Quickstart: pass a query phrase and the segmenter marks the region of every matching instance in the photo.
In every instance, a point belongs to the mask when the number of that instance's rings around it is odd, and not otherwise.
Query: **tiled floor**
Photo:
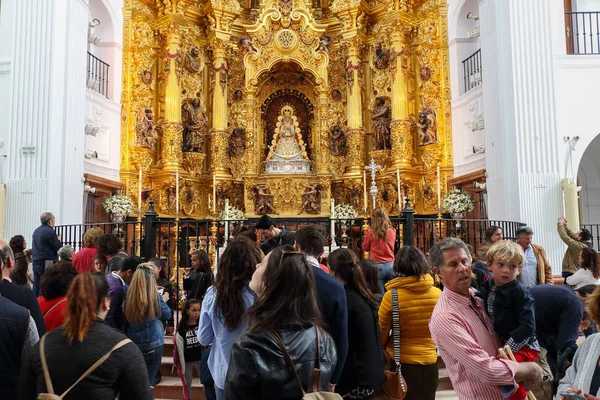
[[[438,391],[436,395],[436,400],[458,400],[458,398],[453,390],[447,390],[445,391]]]

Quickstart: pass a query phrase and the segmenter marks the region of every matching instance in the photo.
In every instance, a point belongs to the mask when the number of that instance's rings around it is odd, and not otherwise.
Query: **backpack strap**
[[[278,334],[272,329],[270,332],[273,337],[274,337],[280,348],[282,352],[290,370],[294,376],[296,380],[302,391],[303,395],[306,395],[306,392],[303,387],[300,379],[298,375],[293,361],[282,340]]]
[[[115,351],[129,343],[131,343],[131,339],[124,339],[118,343],[107,353],[95,362],[92,366],[88,368],[82,376],[61,395],[60,394],[60,399],[62,399],[78,384],[108,359],[112,354]],[[40,345],[40,349],[42,360],[42,365],[44,370],[44,374],[48,391],[52,394],[54,394],[53,388],[51,383],[48,369],[46,363],[45,356],[43,352],[43,347],[44,345],[43,340],[46,336],[45,334]]]
[[[59,305],[63,303],[68,299],[65,297],[53,305],[43,316],[44,319]]]
[[[54,394],[53,386],[51,381],[49,372],[46,360],[45,353],[44,348],[45,350],[45,339],[47,334],[44,334],[41,340],[40,341],[40,354],[42,367],[44,375],[44,377],[46,385],[46,390],[50,393],[48,394]]]
[[[392,291],[392,306],[393,310],[392,313],[393,319],[392,323],[393,329],[394,356],[394,361],[398,370],[401,376],[400,350],[400,323],[399,312],[398,293],[397,289],[393,288]]]

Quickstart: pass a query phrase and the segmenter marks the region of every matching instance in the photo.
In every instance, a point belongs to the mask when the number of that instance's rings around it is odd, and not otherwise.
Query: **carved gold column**
[[[362,171],[364,162],[364,132],[362,116],[361,82],[360,69],[361,71],[360,48],[360,39],[355,37],[349,42],[348,57],[346,65],[347,91],[347,123],[348,127],[347,148],[347,156],[348,164],[344,176],[348,178],[362,175]]]
[[[246,128],[246,151],[245,158],[247,162],[247,166],[246,173],[250,175],[256,175],[258,172],[257,168],[260,161],[256,158],[257,128],[255,121],[256,116],[255,111],[257,107],[256,102],[256,90],[255,86],[252,86],[245,91],[246,97],[246,119],[247,123]]]
[[[324,88],[319,91],[318,108],[320,125],[314,140],[313,143],[314,151],[316,151],[316,170],[318,174],[329,174],[328,163],[329,153],[327,144],[328,128],[327,119],[330,106],[327,88]]]
[[[397,166],[401,168],[410,168],[414,153],[414,142],[411,124],[409,120],[408,97],[407,86],[405,74],[405,66],[403,66],[404,48],[403,33],[400,25],[397,25],[392,35],[392,50],[396,56],[394,60],[395,65],[393,75],[391,102],[392,113],[391,124],[391,137],[393,166]]]
[[[164,122],[161,127],[162,132],[161,139],[161,155],[163,170],[168,171],[173,171],[182,168],[183,152],[182,154],[183,128],[181,122],[181,89],[179,84],[178,67],[178,63],[181,57],[179,52],[180,46],[180,39],[177,24],[171,20],[166,30],[166,42],[165,57],[168,70],[165,93],[165,107]]]
[[[214,74],[213,91],[213,103],[212,126],[211,137],[212,141],[211,146],[211,171],[216,172],[219,177],[230,175],[227,170],[228,164],[228,153],[227,155],[228,139],[227,110],[227,75],[228,67],[225,55],[225,43],[220,39],[215,38],[212,49],[213,55],[213,70]]]

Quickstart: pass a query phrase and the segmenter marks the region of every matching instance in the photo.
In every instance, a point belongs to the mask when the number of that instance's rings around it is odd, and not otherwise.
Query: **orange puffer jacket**
[[[393,338],[391,334],[392,326],[392,289],[398,289],[400,324],[400,361],[404,364],[431,365],[437,362],[436,346],[431,338],[428,323],[434,308],[442,291],[435,287],[433,279],[430,275],[424,275],[417,280],[415,276],[403,277],[398,277],[386,283],[386,291],[379,309],[379,320],[382,344],[385,349],[385,356],[392,361],[394,357]]]

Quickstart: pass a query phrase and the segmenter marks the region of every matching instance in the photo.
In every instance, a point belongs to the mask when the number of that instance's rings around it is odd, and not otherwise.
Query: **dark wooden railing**
[[[464,87],[465,93],[476,87],[480,85],[482,81],[482,71],[481,54],[481,50],[478,50],[462,62],[463,66],[464,78]]]
[[[565,24],[567,47],[567,54],[579,55],[586,54],[600,54],[600,11],[592,12],[565,12]]]
[[[98,82],[92,86],[87,85],[90,89],[94,90],[103,95],[107,98],[109,97],[109,69],[110,65],[101,60],[89,52],[88,51],[87,68],[87,77],[88,83],[92,81]]]

